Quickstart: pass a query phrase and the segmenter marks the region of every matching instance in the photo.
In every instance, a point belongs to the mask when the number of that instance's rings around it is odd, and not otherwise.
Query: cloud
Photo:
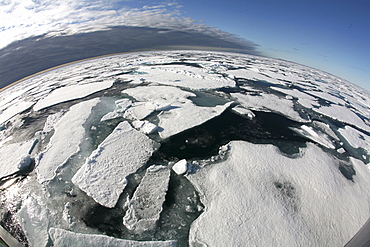
[[[180,31],[197,32],[223,39],[229,41],[242,43],[246,41],[228,33],[212,27],[207,26],[192,19],[182,16],[180,10],[182,6],[175,2],[152,6],[144,6],[140,8],[116,7],[123,5],[121,0],[119,5],[117,0],[61,0],[57,1],[45,0],[6,0],[0,2],[0,50],[15,41],[22,40],[30,37],[43,35],[47,34],[47,37],[72,35],[80,33],[87,33],[97,31],[107,30],[115,26],[147,27],[151,28],[166,29],[174,31]]]

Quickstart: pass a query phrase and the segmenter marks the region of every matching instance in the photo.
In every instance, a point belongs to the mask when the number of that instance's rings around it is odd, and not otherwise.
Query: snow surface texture
[[[106,207],[111,208],[115,206],[119,197],[127,183],[126,177],[133,173],[147,162],[155,150],[156,143],[140,132],[133,129],[129,123],[125,121],[119,124],[114,130],[98,147],[90,156],[85,163],[72,178],[72,182],[98,203]]]
[[[46,150],[40,154],[37,163],[37,178],[40,183],[53,179],[56,174],[57,169],[63,165],[71,156],[79,151],[79,145],[84,137],[85,131],[84,127],[82,126],[90,115],[93,107],[99,103],[99,99],[96,98],[91,100],[79,103],[71,107],[69,112],[64,115],[55,126],[55,131]]]
[[[168,185],[170,177],[170,171],[167,167],[161,166],[150,166],[147,170],[145,175],[129,203],[128,209],[123,219],[123,223],[128,229],[132,230],[136,233],[142,233],[146,231],[154,229],[162,211],[162,205],[165,200],[166,193],[168,189]]]
[[[343,246],[359,229],[369,217],[370,189],[370,174],[362,162],[358,161],[352,163],[356,172],[353,182],[346,179],[338,169],[338,161],[329,156],[315,145],[309,143],[307,148],[301,150],[301,158],[292,159],[281,155],[276,148],[270,145],[257,145],[240,141],[233,141],[231,145],[230,157],[223,162],[207,166],[196,173],[188,176],[190,180],[203,195],[202,200],[206,207],[205,211],[192,225],[190,232],[190,245],[204,243],[208,246],[245,246],[246,242],[249,246],[303,246],[308,244],[312,246]]]
[[[83,247],[87,246],[92,247],[119,247],[123,246],[128,247],[167,247],[176,246],[176,241],[134,241],[105,236],[106,235],[98,235],[77,233],[56,228],[51,228],[49,231],[50,236],[55,247],[63,247],[68,246]]]

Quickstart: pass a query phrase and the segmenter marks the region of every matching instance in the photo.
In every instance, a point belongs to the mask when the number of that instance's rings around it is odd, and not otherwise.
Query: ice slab
[[[72,182],[98,203],[106,207],[113,208],[127,183],[126,177],[135,171],[146,163],[156,148],[156,143],[150,139],[144,134],[132,128],[128,121],[120,122],[114,130],[98,147],[87,159],[85,163],[72,178]]]
[[[132,105],[132,101],[128,99],[124,98],[116,101],[115,102],[116,107],[114,111],[108,113],[102,117],[101,121],[105,121],[118,118],[123,116],[123,113]]]
[[[6,109],[4,111],[0,112],[0,125],[14,116],[28,109],[34,105],[36,103],[34,102],[21,101],[14,104],[13,104]]]
[[[369,155],[370,153],[370,137],[359,131],[349,126],[345,126],[345,127],[338,130],[341,135],[347,140],[352,147],[357,148],[362,148],[368,151]]]
[[[274,112],[279,113],[292,120],[300,122],[308,122],[300,117],[299,113],[294,110],[294,106],[293,101],[285,98],[280,98],[273,94],[267,94],[263,93],[259,96],[250,95],[238,93],[231,93],[232,97],[236,98],[239,103],[244,107],[248,109],[262,111]]]
[[[49,94],[44,98],[38,101],[33,107],[34,111],[38,111],[43,109],[60,103],[85,97],[99,91],[109,88],[114,84],[114,80],[105,80],[107,81],[85,84],[79,85],[75,85],[63,87],[56,89]]]
[[[214,107],[198,107],[192,103],[188,102],[180,106],[179,108],[175,108],[169,111],[165,111],[161,112],[158,116],[159,120],[159,134],[161,138],[167,138],[183,131],[199,125],[219,115],[227,109],[233,102],[229,102],[223,105],[218,105]]]
[[[139,234],[149,230],[153,230],[155,227],[163,208],[162,205],[164,203],[170,177],[170,171],[167,167],[161,166],[150,166],[147,170],[140,184],[137,188],[132,198],[129,202],[128,209],[123,219],[123,224],[129,229]]]
[[[98,104],[100,100],[96,98],[72,106],[68,112],[63,116],[55,126],[55,130],[54,134],[51,138],[47,148],[44,152],[41,153],[36,161],[36,167],[37,178],[40,183],[53,179],[57,169],[63,165],[70,157],[79,151],[79,146],[85,134],[85,130],[83,125],[91,114],[92,108]]]
[[[23,204],[21,208],[18,212],[17,215],[20,220],[20,224],[21,224],[24,231],[31,246],[48,246],[49,239],[48,235],[49,219],[48,221],[49,214],[48,210],[35,199],[33,197],[29,197],[23,201]]]
[[[249,119],[253,119],[255,116],[255,115],[251,110],[247,109],[246,108],[239,105],[234,107],[233,106],[232,111],[240,115]]]
[[[128,247],[175,247],[177,242],[169,240],[170,241],[135,241],[115,238],[104,235],[89,234],[77,233],[57,228],[50,228],[49,233],[51,239],[54,247],[64,247],[66,246],[83,247],[87,246],[92,247],[119,247],[123,246]]]
[[[306,125],[303,125],[299,128],[292,128],[294,127],[290,128],[297,133],[321,145],[331,149],[335,149],[336,148],[332,141],[330,139],[328,135],[326,134],[313,129],[313,128]]]
[[[19,166],[22,162],[24,157],[26,157],[33,146],[35,142],[35,140],[30,140],[22,142],[10,144],[5,146],[0,147],[0,178],[13,174],[19,171],[20,167]]]
[[[362,162],[350,160],[356,172],[353,182],[345,178],[338,169],[338,161],[313,144],[308,143],[306,148],[301,150],[301,157],[293,159],[281,155],[277,149],[271,145],[257,145],[240,141],[234,141],[230,143],[231,149],[227,160],[204,167],[188,177],[202,195],[201,199],[206,208],[204,213],[192,224],[190,231],[189,244],[203,243],[209,246],[243,246],[247,243],[251,246],[302,246],[308,244],[314,246],[343,246],[358,230],[365,223],[369,216],[370,189],[368,185],[370,181],[370,173]]]

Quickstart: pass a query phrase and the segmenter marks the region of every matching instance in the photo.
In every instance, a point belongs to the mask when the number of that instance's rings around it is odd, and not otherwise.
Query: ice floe
[[[48,235],[49,219],[48,221],[49,215],[49,211],[42,204],[32,197],[28,197],[28,198],[24,200],[22,206],[17,214],[23,229],[31,246],[38,246],[42,247],[44,246],[48,246],[49,237]]]
[[[26,168],[22,165],[28,166],[30,159],[29,154],[33,145],[34,147],[35,140],[29,140],[23,142],[6,145],[0,147],[0,178],[13,174],[17,172],[21,169]]]
[[[107,81],[92,83],[80,85],[75,85],[63,87],[56,89],[44,98],[38,101],[33,107],[34,111],[38,111],[51,106],[64,102],[76,99],[83,98],[96,92],[109,88],[113,85],[114,80],[107,80]]]
[[[284,99],[286,98],[281,98],[273,94],[263,94],[255,96],[256,95],[250,95],[238,93],[232,93],[231,96],[235,98],[242,106],[248,109],[261,111],[265,111],[279,113],[290,119],[300,122],[308,122],[300,117],[299,113],[294,110],[294,105],[292,100]]]
[[[92,247],[119,247],[123,246],[128,247],[173,247],[177,245],[177,241],[138,241],[128,240],[111,237],[105,235],[89,234],[77,233],[57,228],[50,228],[49,233],[53,246],[58,247],[72,246],[79,247],[83,247],[87,246]]]
[[[338,130],[341,135],[345,138],[352,147],[357,148],[362,148],[368,152],[369,155],[370,153],[370,137],[363,133],[357,130],[350,126],[346,126],[343,128],[341,128]]]
[[[167,167],[161,166],[150,166],[147,170],[140,184],[137,188],[133,196],[129,202],[128,209],[123,219],[123,223],[128,229],[133,231],[136,233],[142,233],[154,229],[162,211],[162,204],[164,203],[170,177],[170,171]]]
[[[127,183],[126,177],[133,173],[147,162],[156,148],[156,143],[150,139],[144,134],[132,128],[128,121],[120,122],[114,130],[98,147],[87,159],[85,163],[72,178],[72,182],[98,203],[106,207],[114,207],[119,197]]]
[[[303,125],[299,128],[291,128],[292,130],[301,135],[321,145],[331,149],[335,149],[335,146],[329,136],[324,133],[317,131],[316,132],[313,128],[306,125]]]
[[[56,174],[57,169],[63,165],[70,157],[79,151],[79,145],[83,139],[85,132],[83,125],[91,114],[92,108],[98,104],[100,100],[97,98],[82,102],[71,107],[69,111],[59,120],[55,126],[55,131],[45,151],[41,153],[36,161],[37,169],[36,167],[37,178],[40,183],[53,179]]]
[[[345,178],[338,169],[338,161],[332,158],[318,147],[312,144],[307,144],[307,148],[303,149],[301,158],[292,159],[279,154],[276,148],[270,145],[255,145],[247,142],[233,141],[228,159],[222,162],[207,166],[188,177],[203,196],[202,201],[206,207],[204,213],[191,225],[189,244],[193,245],[203,243],[209,246],[243,246],[247,243],[252,246],[298,246],[302,245],[323,246],[343,246],[358,230],[365,223],[369,216],[370,189],[368,185],[370,181],[370,175],[362,161],[351,162],[356,172],[353,182]]]
[[[115,101],[115,103],[116,107],[114,111],[108,113],[101,118],[101,121],[105,121],[118,118],[123,116],[123,113],[132,105],[132,101],[126,98]]]
[[[135,120],[137,121],[133,121],[132,124],[135,128],[139,130],[145,134],[151,134],[157,131],[158,127],[158,126],[146,120],[143,121],[139,120]]]
[[[32,107],[35,103],[36,102],[32,102],[23,101],[19,102],[18,102],[10,106],[6,109],[1,112],[0,113],[0,125],[14,116]]]

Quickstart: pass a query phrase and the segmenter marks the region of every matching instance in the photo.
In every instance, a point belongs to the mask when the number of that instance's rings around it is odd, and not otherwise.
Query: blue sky
[[[334,74],[360,86],[370,91],[370,0],[264,0],[230,0],[226,1],[212,0],[173,0],[169,1],[157,0],[42,0],[20,0],[0,1],[0,49],[17,40],[39,35],[57,36],[102,30],[114,25],[139,26],[177,30],[194,30],[198,32],[209,32],[219,37],[228,37],[222,31],[237,35],[258,45],[257,49],[266,56],[288,60],[316,68]],[[209,30],[208,25],[220,30]]]
[[[315,0],[303,1],[277,0],[242,1],[230,0],[232,1],[203,0],[201,1],[184,1],[180,2],[183,6],[182,10],[184,15],[196,20],[202,20],[207,25],[213,26],[252,41],[259,45],[258,50],[269,56],[289,60],[320,69],[341,77],[370,90],[370,1],[347,0],[343,1],[323,0],[319,1]]]

